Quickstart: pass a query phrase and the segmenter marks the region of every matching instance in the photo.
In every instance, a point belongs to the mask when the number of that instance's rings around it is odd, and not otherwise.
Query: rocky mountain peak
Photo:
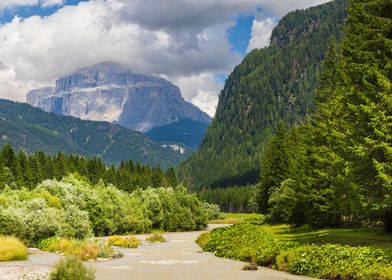
[[[195,106],[184,100],[178,87],[163,78],[133,73],[128,67],[109,61],[86,67],[58,79],[54,88],[44,88],[31,91],[27,94],[27,102],[46,111],[58,114],[75,116],[83,119],[115,122],[125,127],[144,132],[186,119],[207,124],[211,121],[210,117]]]

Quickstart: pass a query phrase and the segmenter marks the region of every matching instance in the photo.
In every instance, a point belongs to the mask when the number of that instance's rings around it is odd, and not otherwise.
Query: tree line
[[[6,185],[13,189],[25,187],[31,189],[44,180],[49,179],[55,179],[60,180],[66,175],[73,173],[77,173],[87,179],[93,184],[95,184],[102,180],[104,184],[112,184],[125,191],[131,192],[137,188],[177,186],[178,182],[173,167],[164,172],[160,167],[152,167],[133,162],[132,160],[126,162],[122,161],[118,166],[113,165],[107,166],[99,157],[89,158],[77,155],[67,155],[62,152],[52,155],[48,155],[41,151],[32,154],[28,154],[22,150],[15,152],[11,145],[7,144],[2,147],[0,154],[0,190],[4,189]]]
[[[259,211],[267,215],[270,222],[283,222],[297,225],[308,224],[319,227],[360,226],[384,226],[388,232],[392,232],[392,47],[392,2],[375,0],[351,0],[348,21],[343,42],[337,46],[334,42],[330,43],[324,63],[316,98],[317,110],[304,124],[287,128],[286,124],[281,123],[275,136],[269,141],[261,167],[258,200]]]

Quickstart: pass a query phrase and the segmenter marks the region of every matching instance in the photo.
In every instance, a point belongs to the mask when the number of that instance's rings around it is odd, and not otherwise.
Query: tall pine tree
[[[342,48],[342,74],[343,80],[341,88],[343,95],[342,103],[344,107],[342,118],[346,123],[345,133],[349,144],[347,148],[346,158],[350,163],[349,174],[353,182],[353,188],[361,190],[361,203],[364,207],[364,215],[370,214],[369,219],[381,219],[389,232],[392,232],[392,84],[392,2],[388,0],[352,0],[348,22],[349,22]]]

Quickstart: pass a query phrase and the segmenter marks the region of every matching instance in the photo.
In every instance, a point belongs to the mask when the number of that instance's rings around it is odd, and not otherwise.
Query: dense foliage
[[[60,181],[54,180],[46,180],[31,190],[23,189],[12,190],[7,186],[0,194],[0,234],[17,236],[29,244],[36,244],[40,241],[52,236],[82,239],[93,235],[99,236],[140,232],[147,232],[153,229],[160,229],[170,231],[192,230],[204,228],[209,218],[210,210],[207,205],[199,201],[195,195],[188,194],[185,188],[181,186],[173,188],[149,188],[145,190],[139,189],[130,194],[122,191],[111,185],[106,185],[101,182],[95,185],[73,176],[67,176]]]
[[[257,186],[244,186],[242,187],[230,187],[226,188],[204,189],[198,192],[198,197],[203,200],[211,204],[215,204],[219,206],[220,210],[224,212],[237,213],[255,213],[257,210],[257,204],[255,199],[257,191]]]
[[[221,93],[215,117],[198,151],[179,167],[179,175],[192,187],[220,187],[256,183],[259,178],[259,164],[265,153],[265,145],[281,121],[288,124],[293,124],[297,123],[314,110],[315,106],[313,99],[321,62],[327,49],[328,43],[331,37],[339,42],[342,35],[342,26],[346,16],[347,2],[343,0],[338,0],[320,6],[301,11],[292,12],[283,18],[273,32],[270,47],[250,52],[241,64],[237,66],[227,80]]]
[[[119,163],[123,161],[133,160],[144,164],[159,165],[165,169],[182,161],[189,155],[187,151],[183,154],[168,147],[164,148],[161,143],[157,143],[150,140],[145,137],[140,133],[112,124],[105,122],[97,122],[82,120],[77,118],[57,115],[43,111],[26,104],[18,103],[0,99],[0,147],[8,143],[18,150],[22,149],[30,153],[42,150],[48,153],[53,154],[62,151],[66,154],[72,153],[91,157],[95,156],[100,158],[107,163]]]
[[[392,26],[391,3],[387,1],[352,0],[345,37],[339,53],[335,45],[331,42],[325,62],[317,97],[318,109],[310,118],[306,125],[293,128],[290,133],[276,135],[275,141],[286,142],[291,140],[291,144],[281,150],[271,141],[268,147],[275,156],[283,151],[287,155],[293,155],[284,174],[279,166],[267,165],[262,173],[286,175],[284,177],[273,175],[272,191],[265,192],[268,177],[262,177],[260,185],[260,209],[269,215],[271,221],[292,223],[297,225],[306,223],[319,227],[350,225],[351,226],[384,226],[388,232],[392,232],[392,89],[391,81],[392,77]]]
[[[196,121],[189,119],[184,119],[177,122],[165,125],[161,127],[152,129],[144,134],[155,141],[162,142],[166,142],[179,143],[184,145],[193,149],[197,149],[202,141],[207,129],[208,124]]]
[[[137,188],[176,186],[178,183],[173,168],[169,168],[165,173],[158,167],[143,166],[132,161],[125,162],[121,162],[119,166],[106,166],[100,158],[93,158],[89,159],[81,156],[71,155],[66,155],[61,152],[53,156],[40,152],[34,154],[30,154],[20,151],[16,154],[10,145],[5,145],[0,151],[0,191],[7,185],[12,189],[19,189],[23,187],[30,189],[34,188],[36,185],[46,179],[55,179],[59,180],[63,177],[71,173],[77,173],[91,182],[95,184],[101,181],[106,184],[112,184],[122,190],[129,192],[133,191]]]
[[[334,244],[316,245],[289,241],[279,238],[276,234],[270,233],[260,226],[245,223],[225,228],[216,229],[209,233],[204,234],[198,238],[198,243],[205,251],[212,252],[217,256],[230,258],[245,261],[250,261],[255,262],[259,265],[268,265],[274,268],[296,274],[310,276],[325,279],[361,279],[365,280],[380,279],[392,279],[392,255],[390,251],[368,247],[353,247]]]

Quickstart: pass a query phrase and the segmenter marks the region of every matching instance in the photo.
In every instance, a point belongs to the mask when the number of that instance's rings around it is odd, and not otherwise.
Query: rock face
[[[167,81],[158,77],[136,74],[124,67],[112,62],[106,62],[81,69],[67,76],[59,78],[56,82],[55,88],[43,88],[31,91],[27,95],[27,102],[46,111],[62,115],[76,116],[82,119],[104,121],[117,123],[125,127],[145,133],[155,128],[160,127],[186,119],[207,124],[211,123],[211,118],[195,106],[184,100],[178,87]]]

